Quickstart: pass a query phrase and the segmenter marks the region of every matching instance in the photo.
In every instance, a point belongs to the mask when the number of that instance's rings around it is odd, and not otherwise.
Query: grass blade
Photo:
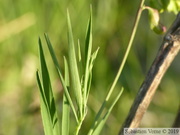
[[[79,62],[80,62],[82,58],[81,59],[82,55],[81,57],[81,52],[80,41],[78,39],[78,58]]]
[[[92,135],[93,132],[95,128],[96,128],[101,115],[105,107],[107,101],[104,100],[104,101],[101,106],[101,107],[96,115],[96,116],[90,129],[88,133],[88,135]]]
[[[90,58],[91,54],[92,46],[92,8],[91,8],[89,21],[86,34],[85,45],[85,63],[87,63]]]
[[[65,73],[65,82],[67,87],[69,87],[70,83],[69,85],[70,82],[69,81],[69,70],[68,63],[66,57],[64,57],[64,61]]]
[[[90,82],[89,78],[91,78],[90,75],[91,73],[89,71],[89,67],[91,55],[92,45],[92,8],[91,11],[89,20],[86,34],[85,47],[85,70],[84,81],[83,85],[84,83],[83,91],[84,105],[86,105],[87,100],[87,96],[88,90],[89,89],[88,82]],[[87,107],[83,107],[85,108]]]
[[[123,88],[122,88],[118,95],[116,97],[112,104],[109,108],[107,112],[106,113],[103,118],[100,119],[92,135],[99,135],[101,131],[105,124],[105,123],[107,120],[114,106],[117,102],[122,94],[123,90]]]
[[[45,117],[41,117],[44,119],[49,119],[46,124],[44,123],[45,126],[49,125],[53,132],[53,135],[59,135],[60,133],[60,129],[59,122],[55,105],[55,103],[52,90],[51,83],[48,71],[47,66],[44,55],[42,47],[41,41],[39,38],[39,48],[40,58],[42,78],[42,85],[39,84],[41,84],[40,81],[39,76],[37,76],[38,82],[38,83],[40,86],[40,94],[41,94],[43,98],[42,103],[43,101],[42,108],[43,106],[42,110]],[[44,106],[46,103],[46,108],[44,108]],[[46,126],[45,128],[47,128]]]
[[[67,98],[64,92],[63,97],[63,105],[62,120],[62,135],[69,135],[70,118],[70,106]],[[69,87],[69,77],[68,66],[66,58],[64,57],[65,72],[65,82],[67,87]]]
[[[61,82],[65,92],[66,96],[66,98],[67,98],[70,105],[74,114],[76,120],[78,123],[78,119],[76,111],[71,98],[66,85],[65,80],[64,80],[62,75],[61,72],[59,64],[57,60],[56,56],[52,47],[52,45],[47,34],[45,34],[45,38],[50,52],[51,56],[57,71]]]
[[[87,100],[89,95],[91,85],[92,75],[92,70],[94,63],[95,60],[97,56],[99,49],[99,47],[91,56],[90,60],[89,69],[89,78],[87,84],[87,88],[86,98]],[[87,101],[86,99],[85,105],[87,102]]]
[[[42,120],[44,128],[45,135],[49,135],[54,133],[53,132],[51,126],[51,122],[49,114],[47,102],[44,94],[44,90],[43,90],[42,86],[38,72],[37,70],[36,74],[37,82],[39,87],[40,93],[40,100],[41,112]]]
[[[81,86],[79,75],[77,64],[75,50],[73,36],[70,20],[70,17],[68,11],[67,12],[67,16],[68,32],[68,47],[69,47],[68,51],[69,61],[68,60],[69,64],[69,68],[70,80],[70,88],[74,93],[78,108],[79,112],[79,118],[81,119],[83,115],[82,109],[83,111],[83,106],[81,105],[83,105],[82,101],[83,101],[82,95]]]
[[[89,67],[89,69],[91,72],[94,64],[94,62],[97,56],[99,50],[99,46],[98,48],[91,56]]]

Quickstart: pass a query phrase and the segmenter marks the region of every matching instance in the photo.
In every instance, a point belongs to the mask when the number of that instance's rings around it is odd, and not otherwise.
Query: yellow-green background
[[[93,47],[94,51],[99,45],[100,49],[93,72],[92,93],[91,91],[88,104],[89,105],[88,114],[81,131],[81,135],[85,135],[109,88],[117,71],[123,57],[129,39],[139,2],[130,0],[0,0],[0,135],[39,135],[43,134],[42,123],[39,108],[39,97],[38,88],[36,83],[35,72],[39,68],[38,47],[38,39],[40,36],[43,40],[46,56],[50,71],[54,93],[56,94],[57,104],[60,113],[61,111],[62,89],[57,77],[54,67],[44,41],[43,33],[48,33],[63,69],[63,57],[67,51],[67,38],[66,11],[68,7],[70,13],[74,36],[75,44],[79,38],[81,45],[84,44],[85,33],[90,11],[89,5],[92,4],[93,12]],[[117,92],[123,85],[125,90],[120,100],[113,110],[102,132],[103,135],[113,135],[117,134],[126,116],[136,94],[152,62],[155,57],[163,36],[156,35],[149,28],[147,11],[145,11],[141,18],[137,33],[136,38],[121,77],[116,88]],[[140,127],[171,127],[178,108],[180,93],[180,76],[180,66],[179,62],[180,56],[178,55],[163,79],[156,93],[152,102],[145,115]],[[168,28],[176,16],[172,13],[166,12],[162,14],[162,21]]]

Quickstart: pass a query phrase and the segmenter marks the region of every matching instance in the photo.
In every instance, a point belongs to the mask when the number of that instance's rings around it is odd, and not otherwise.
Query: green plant
[[[50,41],[46,33],[45,38],[53,61],[59,76],[61,82],[64,89],[63,102],[63,106],[61,134],[64,135],[69,135],[70,113],[70,108],[71,108],[75,118],[77,127],[76,126],[75,133],[77,135],[79,131],[87,113],[87,104],[89,92],[90,92],[92,76],[92,70],[99,48],[95,52],[91,54],[92,46],[92,19],[91,14],[89,21],[87,29],[85,44],[84,59],[84,64],[81,58],[82,53],[80,48],[80,44],[78,44],[79,63],[77,63],[75,48],[70,20],[69,13],[67,12],[68,36],[68,61],[65,56],[64,59],[65,71],[64,78],[59,65]],[[43,123],[46,135],[54,134],[52,135],[59,135],[60,133],[59,128],[60,130],[59,120],[56,109],[49,75],[48,70],[43,51],[42,46],[41,40],[39,38],[39,48],[41,68],[41,74],[42,82],[38,70],[37,73],[37,81],[39,86],[41,98],[41,110]],[[101,108],[101,111],[97,115],[91,128],[88,134],[99,134],[113,107],[120,97],[122,93],[123,88],[118,94],[111,105],[107,111],[104,115],[101,114],[103,109],[106,107],[105,105],[108,100],[110,95],[108,95]],[[80,77],[80,65],[86,65],[82,67],[82,72],[83,73]],[[71,95],[75,98],[75,102],[73,99]]]
[[[63,107],[61,127],[60,129],[60,121],[57,114],[54,98],[51,86],[51,83],[46,62],[45,59],[42,47],[41,41],[39,38],[39,46],[41,69],[41,78],[37,70],[37,81],[39,86],[41,98],[41,110],[43,122],[44,127],[46,135],[59,135],[60,133],[63,135],[69,135],[70,115],[70,108],[71,108],[75,118],[76,122],[75,135],[78,135],[81,128],[83,122],[87,114],[87,103],[90,90],[91,86],[92,74],[92,70],[99,48],[92,54],[92,14],[89,20],[86,34],[85,45],[85,50],[81,52],[81,47],[78,41],[78,63],[76,57],[77,53],[75,47],[73,39],[73,35],[70,20],[69,14],[67,11],[68,36],[68,59],[64,58],[64,70],[65,68],[64,78],[63,76],[52,46],[47,34],[45,34],[45,37],[47,45],[61,82],[64,90],[63,99]],[[141,14],[144,9],[149,9],[151,20],[153,20],[153,24],[151,24],[151,27],[154,31],[154,27],[159,27],[159,17],[156,21],[153,17],[154,11],[152,8],[144,6],[144,0],[142,0],[136,18],[130,40],[129,41],[128,46],[121,64],[119,68],[118,72],[109,90],[109,91],[96,116],[88,133],[88,135],[98,135],[102,129],[108,117],[114,106],[120,97],[123,91],[123,87],[119,92],[114,100],[108,108],[105,114],[102,113],[107,106],[106,105],[109,100],[117,82],[120,76],[130,51],[135,35]],[[155,29],[156,33],[159,30]],[[84,60],[81,60],[83,55]],[[162,30],[164,33],[164,29],[159,29]]]

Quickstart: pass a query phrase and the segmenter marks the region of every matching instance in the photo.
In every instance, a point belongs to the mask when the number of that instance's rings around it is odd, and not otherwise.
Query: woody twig
[[[123,135],[124,128],[138,128],[143,116],[147,109],[155,93],[157,88],[160,83],[163,76],[166,72],[168,68],[178,53],[180,49],[180,11],[178,15],[177,16],[177,17],[165,36],[164,37],[161,45],[157,55],[149,70],[147,75],[138,92],[134,101],[127,117],[119,133],[119,135]]]

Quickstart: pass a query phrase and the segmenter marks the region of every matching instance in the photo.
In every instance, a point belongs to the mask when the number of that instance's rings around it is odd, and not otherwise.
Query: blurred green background
[[[140,1],[124,0],[51,0],[1,0],[0,3],[0,135],[43,135],[42,123],[39,108],[39,97],[38,88],[36,83],[35,72],[39,67],[38,48],[38,39],[40,36],[43,40],[46,56],[50,71],[54,92],[56,95],[58,109],[61,113],[62,88],[60,84],[44,41],[43,33],[48,33],[60,62],[63,68],[63,57],[67,51],[67,40],[66,11],[68,7],[70,13],[74,35],[75,44],[79,38],[82,46],[84,43],[85,33],[90,11],[89,5],[92,4],[93,10],[93,45],[94,51],[99,45],[100,49],[93,72],[93,79],[92,90],[89,99],[89,104],[88,114],[80,134],[85,135],[108,90],[115,76],[122,59],[129,39],[139,2]],[[102,133],[105,135],[113,135],[117,134],[127,114],[135,96],[152,62],[155,57],[163,36],[156,35],[149,28],[147,11],[145,11],[142,16],[134,43],[126,64],[121,77],[116,88],[117,92],[123,85],[125,90],[120,100],[113,110]],[[180,62],[179,64],[180,55],[178,55],[164,77],[155,95],[153,100],[144,117],[141,123],[141,127],[171,127],[178,109],[180,93],[180,76]],[[161,22],[168,27],[173,21],[176,15],[166,12],[161,15]],[[148,0],[146,4],[148,5]]]

